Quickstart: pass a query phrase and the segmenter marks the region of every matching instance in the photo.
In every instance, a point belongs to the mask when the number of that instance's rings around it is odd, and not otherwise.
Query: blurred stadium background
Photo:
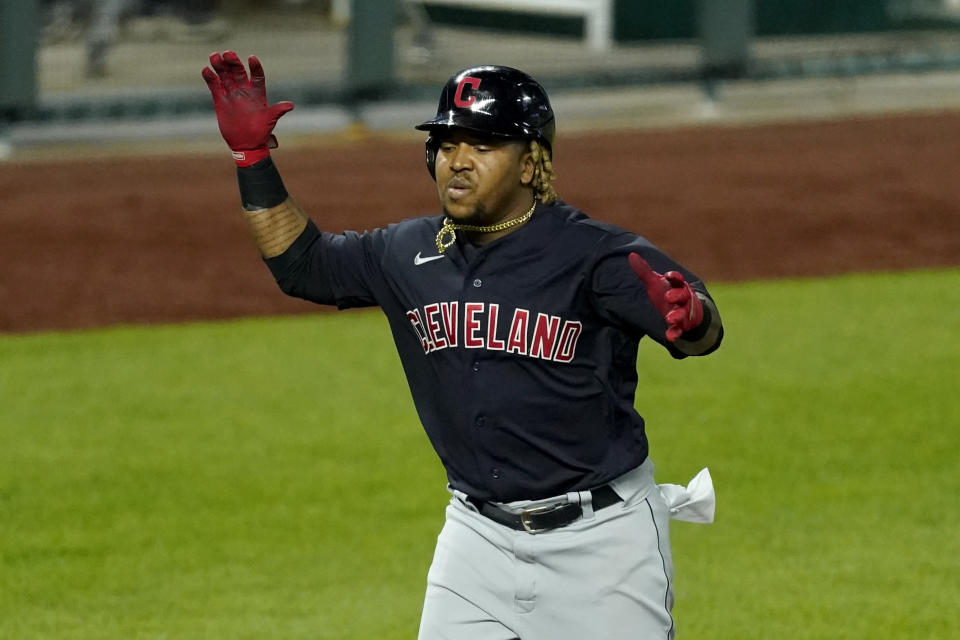
[[[266,66],[272,99],[293,99],[299,111],[282,122],[287,131],[339,129],[359,120],[375,128],[404,128],[424,114],[422,104],[434,101],[437,88],[454,70],[482,62],[516,65],[538,78],[562,104],[561,115],[647,124],[704,117],[763,117],[764,113],[806,115],[827,111],[955,106],[955,74],[960,71],[960,0],[676,0],[667,3],[643,0],[0,0],[0,134],[7,153],[51,142],[203,135],[215,132],[199,70],[211,50],[236,49],[242,56],[256,52]]]

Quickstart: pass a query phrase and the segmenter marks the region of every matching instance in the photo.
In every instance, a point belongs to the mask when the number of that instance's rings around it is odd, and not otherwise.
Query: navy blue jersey
[[[282,289],[290,295],[343,308],[379,305],[387,316],[420,419],[453,487],[480,499],[499,501],[537,499],[598,486],[641,464],[649,453],[643,418],[634,410],[638,342],[648,335],[679,358],[685,356],[665,340],[666,322],[649,301],[643,285],[628,264],[628,253],[637,251],[657,272],[680,271],[697,291],[707,294],[701,280],[641,237],[614,226],[595,221],[568,204],[538,205],[532,218],[524,226],[487,244],[475,246],[461,238],[441,255],[434,244],[443,216],[415,218],[368,232],[322,233],[311,222],[286,253],[266,261]]]

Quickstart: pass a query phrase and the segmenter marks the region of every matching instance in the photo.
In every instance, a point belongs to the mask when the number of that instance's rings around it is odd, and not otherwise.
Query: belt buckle
[[[531,522],[531,518],[538,515],[551,512],[561,508],[564,504],[549,505],[521,510],[519,514],[522,525],[525,531],[529,533],[536,533],[548,530],[554,527],[549,527],[535,528]]]

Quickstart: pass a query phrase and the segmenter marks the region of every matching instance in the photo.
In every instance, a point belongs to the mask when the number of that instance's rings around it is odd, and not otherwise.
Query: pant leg
[[[94,0],[87,36],[87,75],[94,77],[106,75],[106,58],[110,48],[116,40],[120,17],[125,7],[125,0]]]
[[[428,574],[426,592],[418,640],[512,640],[518,636],[508,625],[513,615],[513,558],[510,549],[510,534],[515,533],[473,513],[454,497],[446,512],[446,521],[438,539],[433,561]]]
[[[674,637],[673,607],[673,567],[669,537],[669,510],[655,483],[653,462],[648,461],[610,483],[624,501],[595,512],[589,508],[584,518],[567,527],[519,539],[515,544],[515,554],[530,571],[527,582],[532,589],[525,612],[518,618],[516,629],[523,640],[549,639],[554,640],[670,640]]]
[[[94,0],[91,12],[90,24],[87,36],[88,44],[95,43],[111,43],[116,39],[120,18],[125,8],[125,0]]]
[[[593,520],[575,524],[569,529],[533,536],[518,548],[518,556],[528,556],[535,572],[534,582],[536,586],[530,610],[519,618],[517,629],[522,640],[550,639],[555,640],[672,640],[675,632],[671,611],[673,604],[673,568],[669,542],[669,513],[658,492],[653,492],[638,502],[622,506],[614,505],[597,513]]]

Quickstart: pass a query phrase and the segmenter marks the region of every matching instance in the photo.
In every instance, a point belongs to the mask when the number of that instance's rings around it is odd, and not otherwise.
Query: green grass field
[[[446,498],[443,472],[419,426],[384,319],[375,311],[163,327],[133,327],[74,333],[0,336],[0,639],[272,638],[398,639],[415,637],[425,577]],[[717,522],[710,526],[675,523],[673,534],[679,638],[690,639],[954,639],[960,622],[960,269],[713,286],[728,328],[725,346],[710,358],[676,362],[650,344],[641,348],[638,408],[646,416],[660,482],[684,483],[703,466],[710,466],[718,492]]]

